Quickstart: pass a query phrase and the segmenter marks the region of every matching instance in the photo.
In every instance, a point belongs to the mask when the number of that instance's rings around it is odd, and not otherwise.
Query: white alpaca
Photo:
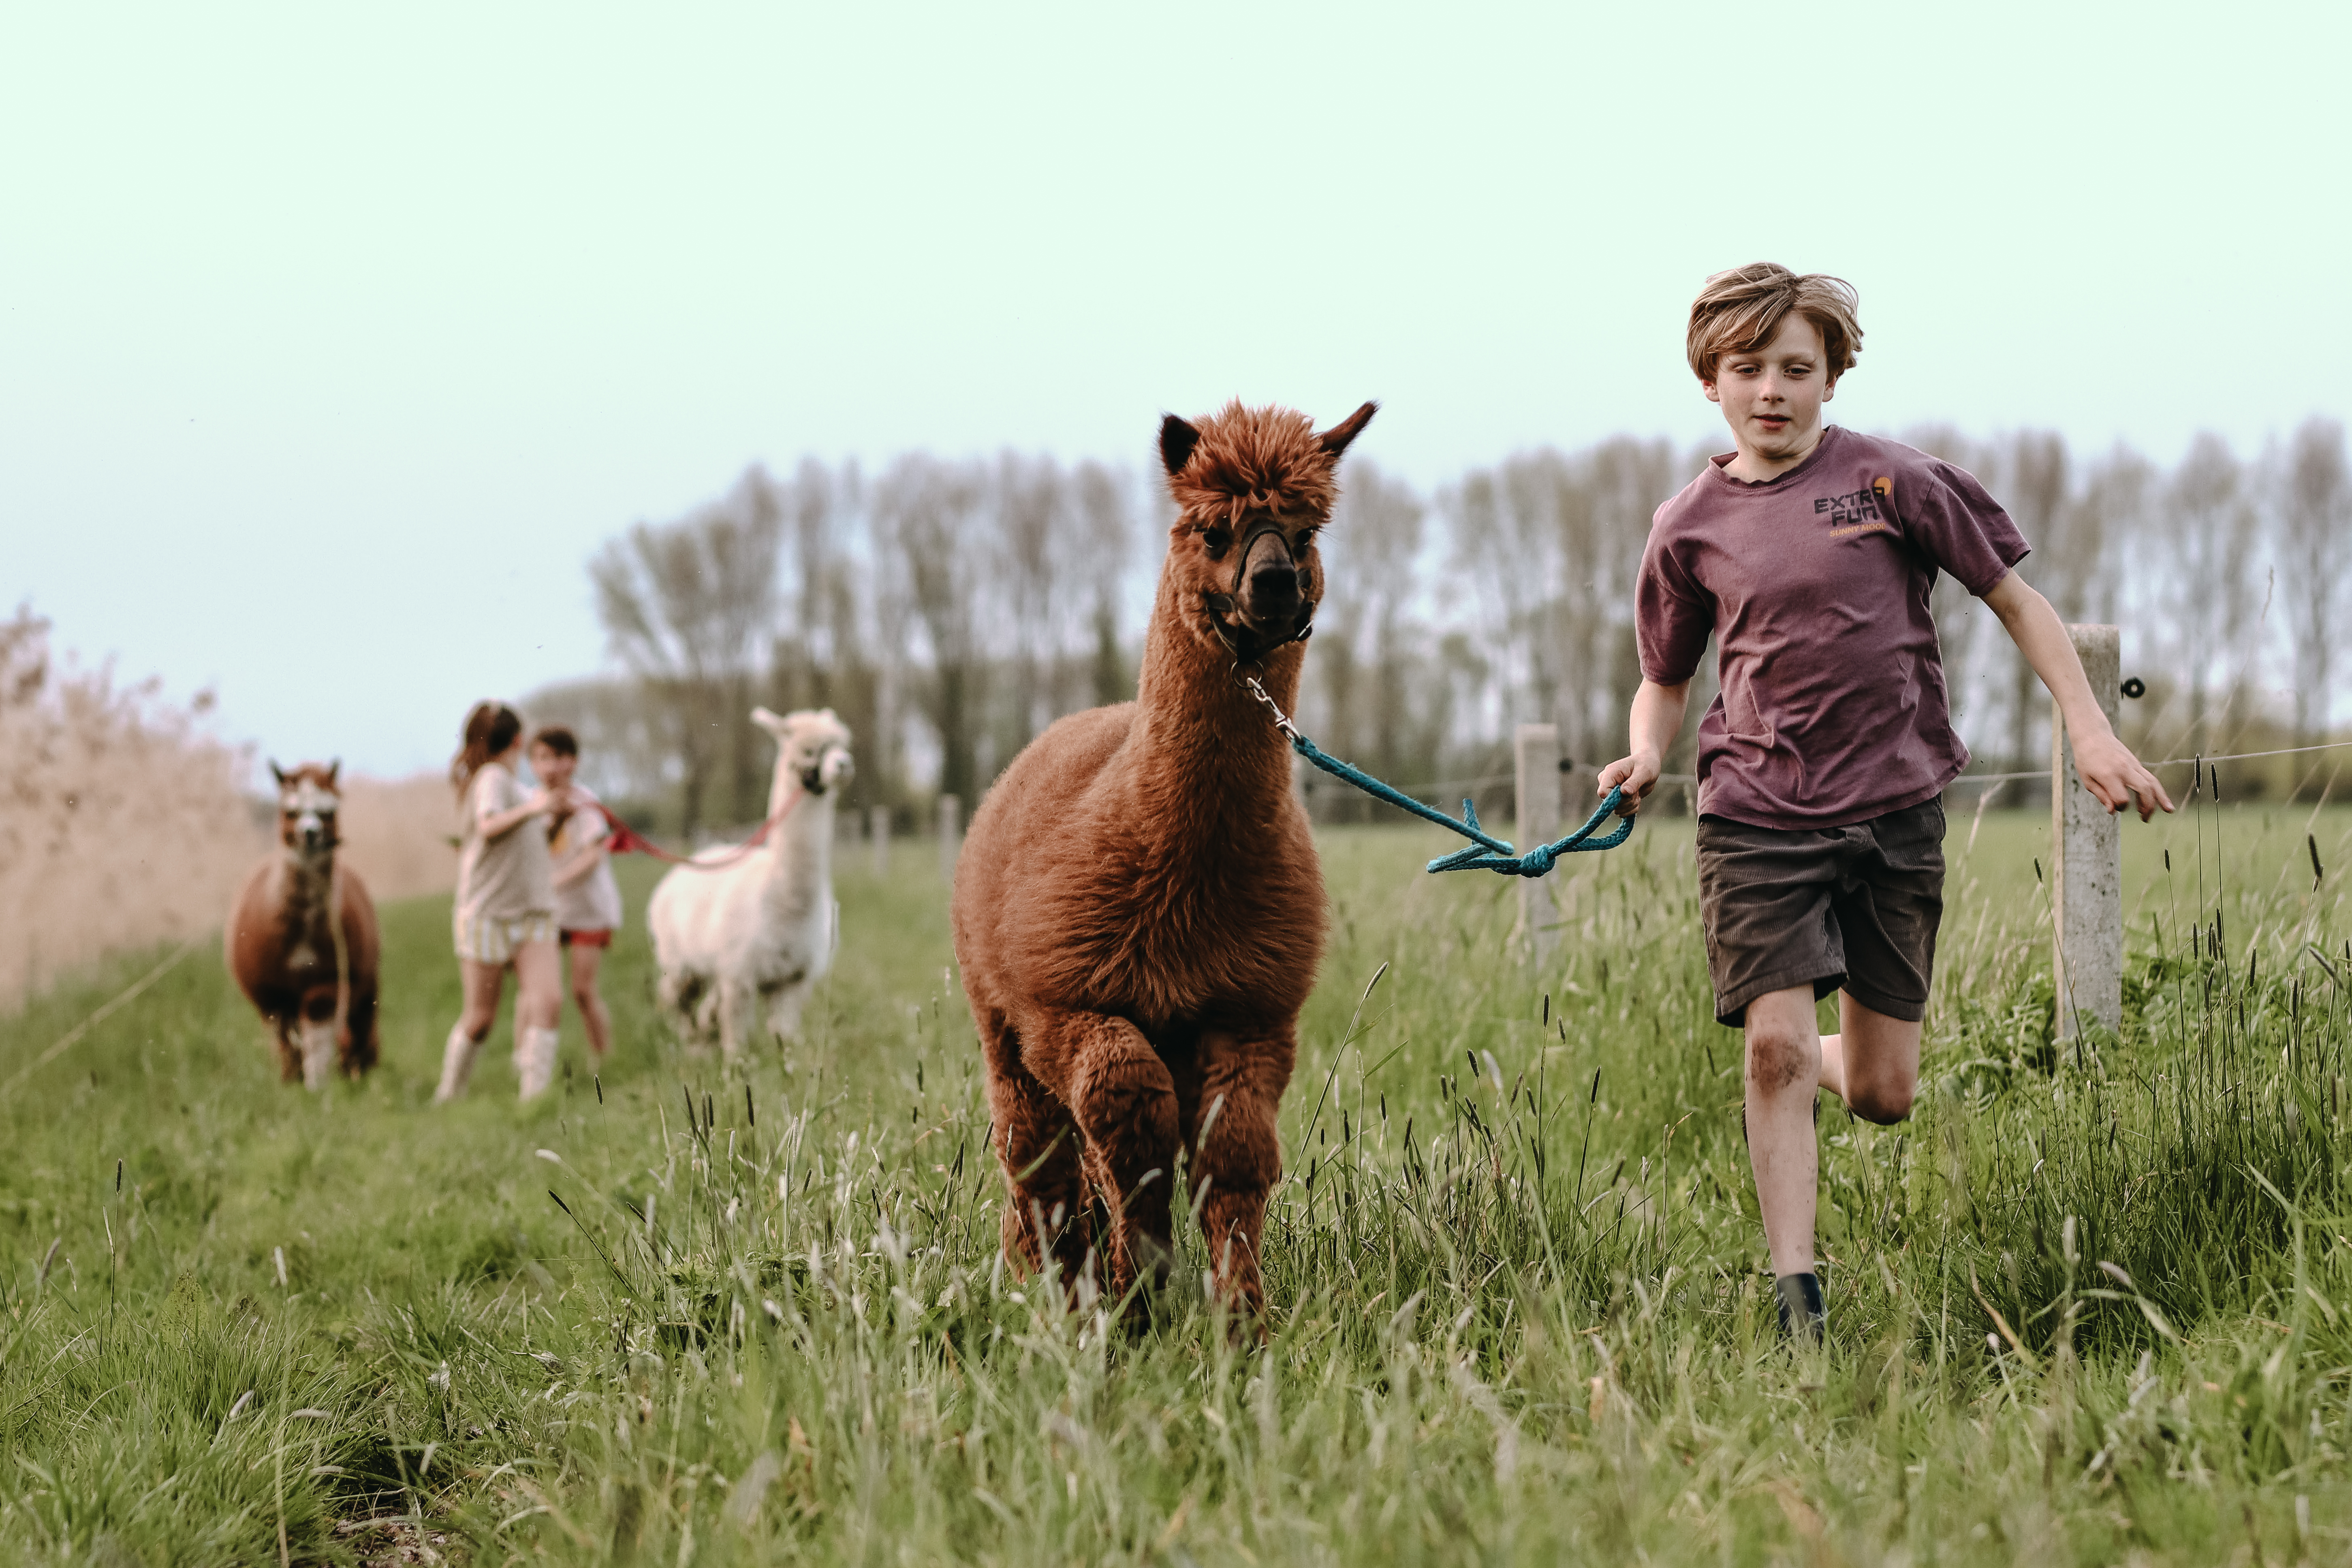
[[[768,839],[758,849],[719,870],[677,866],[661,880],[649,901],[648,922],[659,970],[657,997],[689,1042],[707,1043],[714,1032],[730,1058],[744,1046],[762,1002],[768,1028],[784,1041],[795,1039],[808,991],[831,965],[835,911],[829,865],[839,788],[854,775],[850,732],[829,710],[778,716],[761,707],[751,717],[777,739],[780,749],[770,795]],[[720,858],[730,852],[714,848],[696,857],[698,862]]]

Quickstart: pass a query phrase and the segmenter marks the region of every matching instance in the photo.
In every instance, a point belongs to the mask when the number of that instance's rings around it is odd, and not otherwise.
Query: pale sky
[[[2207,426],[2251,451],[2314,412],[2347,413],[2347,5],[1038,6],[12,6],[0,25],[0,599],[51,616],[57,644],[184,693],[215,685],[226,735],[383,773],[440,764],[468,701],[599,668],[604,656],[582,565],[606,536],[718,494],[747,463],[1017,447],[1143,462],[1160,411],[1204,412],[1234,394],[1334,418],[1372,395],[1385,409],[1356,450],[1426,486],[1523,447],[1633,432],[1693,442],[1722,432],[1681,362],[1683,315],[1706,273],[1761,258],[1854,281],[1868,338],[1833,417],[1864,429],[1943,419],[1974,433],[2050,425],[2086,447],[2122,437],[2165,459]]]

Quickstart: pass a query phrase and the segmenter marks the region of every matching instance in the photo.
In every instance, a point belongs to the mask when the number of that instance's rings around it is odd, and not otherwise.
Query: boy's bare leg
[[[1908,1115],[1916,1093],[1922,1024],[1891,1017],[1857,1002],[1849,994],[1840,994],[1841,1034],[1821,1037],[1820,1085],[1845,1102],[1854,1114],[1879,1124],[1895,1123]]]
[[[1813,1242],[1819,1176],[1811,1105],[1824,1073],[1822,1044],[1816,1026],[1813,989],[1809,983],[1768,994],[1749,1002],[1745,1014],[1746,1054],[1745,1092],[1748,1142],[1772,1268],[1777,1278],[1813,1272]]]

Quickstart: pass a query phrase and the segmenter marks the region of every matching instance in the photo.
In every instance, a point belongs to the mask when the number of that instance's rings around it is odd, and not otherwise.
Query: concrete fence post
[[[1549,724],[1519,724],[1515,731],[1515,781],[1516,812],[1511,843],[1521,853],[1559,837],[1560,804],[1560,751],[1557,727]],[[1519,878],[1517,938],[1522,952],[1539,972],[1548,972],[1557,948],[1556,909],[1549,879]]]
[[[940,868],[942,880],[951,885],[960,851],[961,836],[961,801],[958,795],[942,794],[938,803]]]
[[[2121,1023],[2123,932],[2120,866],[2121,818],[2109,811],[2080,783],[2063,721],[2053,706],[2052,765],[2053,868],[2051,881],[2058,1029],[2060,1038],[2073,1038],[2087,1020],[2116,1029]],[[2071,625],[2067,628],[2094,694],[2111,724],[2116,720],[2120,689],[2119,628],[2109,625]]]
[[[871,869],[877,880],[888,876],[892,818],[889,807],[878,805],[869,807],[866,814],[870,842]]]

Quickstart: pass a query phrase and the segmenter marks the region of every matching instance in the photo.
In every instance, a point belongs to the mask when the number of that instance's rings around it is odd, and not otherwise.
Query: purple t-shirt
[[[1928,595],[1940,569],[1979,596],[1995,587],[2030,548],[2007,515],[1970,474],[1902,444],[1830,426],[1805,461],[1769,482],[1750,484],[1727,476],[1723,455],[1654,514],[1637,586],[1637,639],[1643,677],[1661,685],[1681,684],[1695,674],[1710,632],[1717,637],[1721,692],[1699,725],[1699,811],[1754,826],[1784,829],[1849,826],[1935,797],[1969,760],[1953,728]]]

